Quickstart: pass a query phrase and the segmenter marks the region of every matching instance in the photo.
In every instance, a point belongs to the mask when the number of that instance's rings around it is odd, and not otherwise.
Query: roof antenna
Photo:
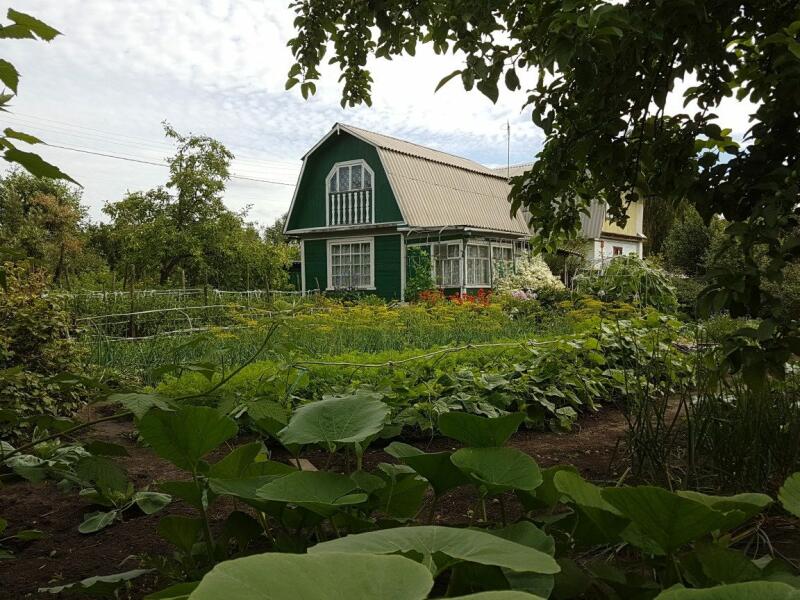
[[[510,178],[510,123],[507,119],[507,128],[506,126],[507,132],[507,178],[511,179]]]

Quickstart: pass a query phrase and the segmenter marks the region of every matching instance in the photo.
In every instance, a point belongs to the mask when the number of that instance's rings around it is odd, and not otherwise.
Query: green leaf
[[[200,533],[202,528],[202,520],[199,518],[192,518],[174,515],[169,515],[160,519],[157,528],[159,534],[165,539],[174,545],[179,549],[186,553],[190,553],[193,546],[198,539]]]
[[[19,26],[24,28],[31,32],[44,41],[52,41],[56,36],[61,35],[59,31],[39,20],[27,14],[19,12],[13,9],[8,9],[7,18]]]
[[[413,469],[418,474],[426,479],[438,497],[449,490],[468,483],[469,479],[451,460],[452,452],[425,453],[412,446],[398,442],[393,442],[386,447],[385,451]]]
[[[699,539],[724,525],[725,516],[701,503],[678,495],[661,488],[646,486],[607,488],[602,491],[602,497],[622,514],[631,520],[641,533],[654,542],[662,554],[670,554],[685,544]],[[641,548],[643,544],[639,541],[630,540]]]
[[[139,421],[138,430],[142,437],[153,449],[157,454],[181,468],[192,472],[196,471],[201,458],[237,433],[238,429],[235,422],[228,417],[221,415],[213,408],[197,406],[182,408],[176,411],[151,410]]]
[[[554,559],[546,553],[496,536],[485,531],[434,526],[418,526],[382,530],[352,535],[315,545],[307,550],[311,554],[334,552],[365,553],[376,554],[413,553],[435,574],[455,561],[465,561],[508,568],[515,571],[529,571],[538,573],[551,574],[558,572],[559,568]],[[436,562],[441,560],[438,554],[448,558],[443,567],[437,566]]]
[[[514,448],[498,447],[500,448],[464,448],[455,452],[451,459],[454,465],[480,485],[485,486],[489,494],[496,494],[512,490],[532,491],[542,483],[542,475],[537,463],[528,455]]]
[[[108,399],[109,401],[118,403],[127,410],[132,412],[137,419],[141,419],[151,409],[156,408],[167,411],[175,408],[169,399],[156,394],[138,393],[116,393],[110,395]]]
[[[160,483],[158,487],[164,492],[174,497],[179,498],[194,507],[198,509],[202,507],[203,495],[201,491],[193,480],[187,480],[185,481],[168,481]]]
[[[768,495],[757,493],[743,493],[730,496],[715,496],[692,491],[678,491],[677,494],[683,497],[700,502],[717,511],[725,514],[725,522],[722,528],[726,530],[732,529],[750,519],[774,502]]]
[[[161,510],[167,506],[171,502],[172,498],[167,494],[149,491],[140,491],[133,495],[133,500],[142,512],[148,515],[152,514]]]
[[[97,512],[91,513],[85,516],[84,520],[80,525],[78,529],[81,534],[91,534],[106,528],[114,522],[118,515],[117,509],[105,512]]]
[[[209,467],[208,476],[211,478],[235,478],[242,477],[250,473],[255,464],[256,459],[263,449],[263,445],[259,442],[253,442],[236,448],[223,458]]]
[[[508,590],[497,590],[477,593],[464,596],[459,596],[451,598],[451,600],[545,600],[540,596],[520,591]]]
[[[29,144],[34,144],[43,143],[40,139],[32,135],[22,132],[17,131],[10,128],[5,128],[4,133],[5,137],[19,140]]]
[[[620,538],[620,533],[629,525],[629,521],[602,497],[602,489],[595,485],[582,479],[576,471],[560,470],[554,474],[553,485],[558,494],[569,503],[573,505],[578,521],[572,533],[577,544],[587,547],[599,544],[605,544],[618,542]]]
[[[200,583],[196,581],[177,584],[148,595],[144,597],[144,600],[187,600],[199,584]]]
[[[397,556],[385,556],[321,553],[316,555],[288,554],[261,554],[220,563],[204,577],[197,588],[190,596],[191,600],[317,600],[423,600],[433,586],[433,579],[425,568],[411,560]]]
[[[800,518],[800,471],[790,476],[781,487],[778,493],[779,500],[784,509],[796,516]]]
[[[657,596],[655,600],[796,600],[800,599],[800,591],[786,584],[760,581],[726,585],[703,589],[688,589],[678,586],[666,590]]]
[[[123,468],[107,458],[96,456],[85,456],[78,461],[75,466],[75,473],[81,479],[94,485],[100,493],[109,498],[118,495],[127,495],[129,483],[127,475]]]
[[[458,75],[463,71],[459,70],[456,70],[451,73],[440,80],[435,89],[435,92],[442,88],[445,84]]]
[[[128,582],[143,575],[151,573],[154,569],[137,569],[129,571],[110,575],[100,576],[96,576],[84,579],[79,582],[53,587],[39,588],[38,592],[42,593],[59,594],[64,592],[77,593],[105,598],[109,598],[115,596],[114,591]]]
[[[0,81],[16,94],[19,81],[19,74],[15,67],[9,62],[3,59],[0,59]]]
[[[522,413],[515,413],[493,418],[482,417],[467,413],[451,411],[442,415],[439,419],[439,429],[446,436],[459,441],[466,445],[474,447],[492,447],[503,446],[510,437],[515,433],[526,416]]]
[[[518,77],[514,68],[512,67],[507,70],[505,74],[505,84],[508,90],[514,91],[520,88],[520,82]]]
[[[415,474],[394,474],[385,485],[374,492],[380,510],[387,515],[396,519],[411,519],[417,514],[428,489],[428,483]]]
[[[48,536],[43,531],[35,529],[31,529],[29,530],[24,530],[20,531],[13,535],[14,538],[21,541],[30,541],[42,539]]]
[[[729,584],[755,580],[761,578],[761,570],[748,558],[740,552],[715,544],[699,544],[694,551],[705,575],[713,583]]]
[[[555,552],[555,540],[533,524],[527,521],[521,521],[502,529],[491,531],[492,534],[541,551],[553,556]],[[520,572],[503,569],[503,573],[512,590],[523,591],[543,597],[549,597],[554,587],[554,575]]]
[[[263,500],[296,504],[319,514],[327,516],[336,511],[339,507],[362,503],[367,500],[367,495],[362,493],[354,493],[358,488],[357,483],[347,476],[335,473],[320,471],[297,471],[271,481],[257,490],[257,497]]]
[[[79,185],[76,181],[55,166],[45,161],[38,155],[34,153],[26,152],[13,148],[7,148],[3,155],[6,161],[19,164],[33,176],[54,179],[64,179]],[[2,65],[0,62],[0,72],[2,72]]]
[[[84,445],[84,449],[92,455],[105,456],[129,456],[129,454],[124,446],[99,440],[94,440]]]
[[[296,410],[286,427],[278,433],[281,442],[287,445],[294,444],[300,445],[320,443],[331,447],[339,443],[358,443],[380,433],[389,414],[389,408],[385,403],[370,397],[355,394],[348,396],[327,399],[307,404]]]

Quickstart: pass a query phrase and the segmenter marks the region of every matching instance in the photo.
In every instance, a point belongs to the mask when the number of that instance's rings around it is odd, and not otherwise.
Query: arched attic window
[[[328,226],[343,226],[369,224],[374,222],[374,199],[373,190],[374,174],[371,168],[362,160],[351,161],[336,163],[329,173],[326,182],[326,217]]]

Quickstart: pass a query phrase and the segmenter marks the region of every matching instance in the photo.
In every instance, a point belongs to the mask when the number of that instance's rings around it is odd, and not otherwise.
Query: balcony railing
[[[328,226],[356,225],[373,223],[373,193],[371,189],[351,192],[328,193]]]

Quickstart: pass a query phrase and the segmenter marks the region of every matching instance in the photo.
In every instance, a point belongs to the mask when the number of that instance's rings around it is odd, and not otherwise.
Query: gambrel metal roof
[[[407,226],[417,228],[463,227],[495,231],[525,236],[530,234],[521,210],[512,218],[508,198],[510,188],[506,177],[474,161],[381,134],[344,124],[337,124],[333,129],[344,131],[375,146]]]

